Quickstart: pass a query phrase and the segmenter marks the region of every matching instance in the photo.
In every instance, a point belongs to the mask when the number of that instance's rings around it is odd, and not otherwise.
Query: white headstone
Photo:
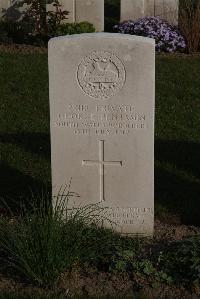
[[[166,20],[171,24],[173,25],[177,25],[178,23],[178,18],[179,4],[179,0],[154,0],[155,2],[155,15],[160,17]]]
[[[154,16],[155,14],[155,7],[154,3],[155,5],[155,0],[145,0],[144,5],[145,3],[144,16]]]
[[[149,16],[159,16],[168,21],[170,24],[177,25],[178,23],[179,0],[121,0],[121,21],[131,20],[135,21],[142,17]]]
[[[61,6],[62,11],[68,11],[69,13],[66,17],[66,19],[61,23],[71,23],[76,22],[75,5],[76,5],[75,1],[77,0],[59,0],[59,2]],[[53,4],[47,4],[46,7],[47,11],[56,11],[55,6],[54,8]]]
[[[144,16],[145,4],[145,0],[121,0],[121,15],[120,20],[123,21],[132,20],[136,20]]]
[[[92,23],[97,31],[100,32],[104,30],[104,0],[59,0],[62,10],[66,10],[70,12],[67,16],[67,19],[62,22],[65,23],[70,23],[77,22],[77,23],[85,21]],[[52,10],[54,9],[52,5],[53,4],[51,4],[47,6],[47,10]]]
[[[103,33],[95,34],[85,34],[55,38],[50,40],[49,47],[50,110],[51,126],[52,176],[53,194],[57,195],[60,188],[66,185],[72,177],[72,189],[79,194],[81,198],[71,198],[71,204],[75,206],[97,203],[104,207],[108,207],[110,212],[109,218],[119,225],[115,228],[122,233],[139,233],[147,235],[151,235],[153,231],[153,193],[154,177],[153,173],[154,165],[153,151],[154,145],[154,103],[155,67],[154,55],[155,48],[154,40],[130,35]]]
[[[1,18],[4,14],[4,10],[9,8],[11,4],[11,1],[9,0],[0,0],[0,16]]]
[[[88,21],[89,22],[93,24],[97,32],[98,31],[99,32],[104,31],[104,0],[76,0],[76,22]]]
[[[21,20],[25,11],[27,10],[28,6],[28,5],[24,3],[23,5],[18,5],[24,0],[0,0],[0,18],[4,16],[13,20],[13,21],[17,21]]]
[[[62,5],[62,10],[65,10],[69,12],[68,16],[67,14],[67,19],[63,22],[70,22],[68,23],[75,22],[76,22],[75,7],[75,0],[60,0],[60,4]]]

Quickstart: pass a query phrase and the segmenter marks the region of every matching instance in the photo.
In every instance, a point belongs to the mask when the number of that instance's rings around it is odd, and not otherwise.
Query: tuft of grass
[[[10,273],[14,271],[29,282],[42,286],[55,286],[61,273],[75,264],[80,263],[91,263],[98,267],[109,267],[109,260],[115,253],[123,250],[129,242],[131,247],[137,249],[137,242],[123,238],[111,230],[102,227],[102,221],[107,220],[104,209],[95,204],[72,210],[68,209],[68,203],[71,196],[77,196],[74,192],[70,192],[70,185],[69,190],[58,195],[54,209],[52,208],[51,199],[49,194],[36,195],[32,194],[29,206],[21,206],[19,213],[17,217],[10,211],[11,217],[7,218],[3,217],[0,218],[0,237],[1,265]]]

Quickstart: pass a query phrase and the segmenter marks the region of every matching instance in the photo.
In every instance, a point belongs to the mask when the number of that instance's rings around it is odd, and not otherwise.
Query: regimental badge
[[[95,51],[83,58],[81,62],[78,67],[77,73],[77,77],[79,85],[84,92],[89,96],[96,99],[107,99],[113,96],[119,92],[122,88],[125,82],[125,68],[122,62],[115,54],[105,51]]]

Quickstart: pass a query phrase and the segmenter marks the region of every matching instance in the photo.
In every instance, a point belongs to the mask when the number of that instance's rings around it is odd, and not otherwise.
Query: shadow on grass
[[[45,133],[23,133],[19,134],[1,134],[0,137],[0,142],[2,143],[13,144],[30,152],[36,154],[42,155],[50,160],[50,135]]]
[[[200,225],[200,185],[199,181],[200,175],[200,144],[183,141],[167,141],[157,140],[155,144],[155,159],[161,164],[155,167],[155,199],[158,204],[166,208],[171,213],[179,216],[183,224]],[[172,171],[165,169],[165,163],[172,166]]]
[[[168,141],[160,140],[156,140],[155,147],[155,160],[160,163],[155,168],[155,198],[156,204],[167,209],[172,215],[176,215],[180,217],[182,223],[189,224],[200,225],[200,186],[199,182],[200,176],[200,144],[186,141],[178,141],[174,140]],[[4,163],[0,165],[1,180],[0,181],[0,196],[6,199],[8,205],[14,207],[20,200],[27,201],[30,197],[31,191],[38,193],[45,189],[50,193],[51,188],[50,183],[45,183],[21,172]],[[48,134],[36,133],[24,134],[5,134],[0,137],[2,143],[7,143],[14,144],[34,154],[43,155],[45,158],[50,160],[50,139]],[[166,167],[166,164],[172,167]]]
[[[25,204],[27,206],[29,203],[32,193],[37,195],[41,195],[43,193],[47,194],[51,194],[51,187],[50,183],[43,183],[36,179],[35,179],[28,175],[26,175],[17,170],[12,168],[4,163],[0,163],[0,173],[2,174],[0,182],[0,197],[8,206],[13,212],[17,211],[21,203]],[[0,208],[3,212],[7,210],[1,199],[0,202]]]
[[[200,178],[200,144],[192,142],[186,141],[182,141],[170,140],[172,141],[165,140],[167,141],[161,140],[156,140],[155,145],[155,156],[156,160],[161,161],[168,162],[176,166],[178,169],[183,170],[197,177],[198,178]]]

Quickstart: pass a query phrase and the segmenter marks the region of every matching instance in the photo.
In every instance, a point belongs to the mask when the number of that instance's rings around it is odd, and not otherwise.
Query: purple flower
[[[156,50],[159,52],[163,51],[167,52],[184,51],[186,47],[186,43],[183,37],[175,26],[171,26],[168,22],[163,20],[159,17],[144,17],[146,18],[141,18],[135,22],[131,21],[124,22],[114,26],[114,30],[121,33],[127,34],[138,35],[147,37],[154,38],[156,43]]]

